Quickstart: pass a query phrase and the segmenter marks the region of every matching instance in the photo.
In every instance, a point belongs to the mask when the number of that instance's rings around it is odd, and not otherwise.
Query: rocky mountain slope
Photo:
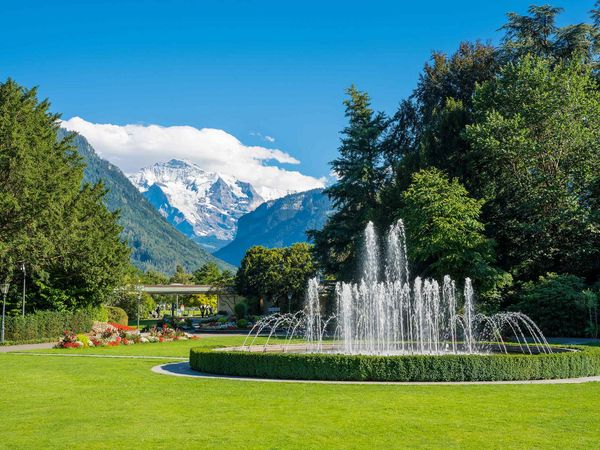
[[[209,250],[214,251],[229,243],[234,237],[237,230],[237,222],[240,217],[253,210],[265,201],[249,183],[243,182],[232,177],[206,171],[197,165],[187,161],[173,159],[165,163],[157,163],[128,176],[130,180],[159,212],[164,217],[181,232]]]
[[[132,250],[131,258],[134,265],[144,270],[151,269],[167,273],[175,272],[176,265],[180,264],[188,270],[194,270],[203,264],[210,261],[216,262],[220,267],[231,269],[231,266],[216,258],[174,228],[146,199],[119,169],[107,161],[100,158],[84,137],[77,135],[74,141],[78,151],[85,160],[86,166],[84,178],[86,182],[95,183],[101,180],[108,191],[105,202],[110,211],[119,209],[121,213],[120,224],[124,227],[123,236],[129,244]],[[60,137],[64,136],[67,131],[61,130]]]
[[[213,254],[218,257],[233,265],[239,265],[247,249],[255,245],[261,245],[267,247],[275,247],[288,246],[294,243],[307,241],[306,231],[312,229],[321,229],[331,211],[331,204],[327,196],[323,194],[322,188],[293,194],[278,199],[265,202],[253,211],[241,217],[238,221],[237,233],[233,241]]]

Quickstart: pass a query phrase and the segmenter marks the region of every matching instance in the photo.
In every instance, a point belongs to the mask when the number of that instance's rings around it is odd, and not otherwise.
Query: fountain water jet
[[[302,336],[307,342],[305,351],[315,353],[334,352],[346,354],[388,355],[403,354],[471,354],[495,351],[508,352],[503,339],[503,332],[513,336],[522,351],[528,353],[553,352],[542,333],[529,317],[521,313],[501,313],[490,316],[476,313],[471,279],[465,278],[461,308],[455,282],[448,276],[444,277],[441,287],[436,280],[417,278],[410,284],[404,223],[400,220],[391,226],[385,238],[385,265],[381,267],[381,253],[378,236],[372,223],[366,226],[360,280],[356,283],[338,282],[335,287],[337,313],[326,318],[321,311],[318,280],[312,278],[308,284],[305,309],[300,313],[269,316],[258,322],[250,333],[255,338],[264,329],[270,329],[269,337],[285,328],[286,342],[282,351],[292,350],[291,339]],[[332,340],[324,344],[324,337]]]

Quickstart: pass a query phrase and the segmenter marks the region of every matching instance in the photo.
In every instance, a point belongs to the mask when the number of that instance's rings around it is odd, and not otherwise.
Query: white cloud
[[[243,181],[250,182],[260,194],[268,197],[284,195],[290,191],[301,191],[324,186],[326,178],[319,179],[291,170],[287,170],[267,163],[272,162],[291,164],[300,164],[298,160],[289,154],[278,149],[270,149],[258,146],[246,146],[235,137],[222,130],[209,128],[199,129],[189,126],[129,125],[95,124],[78,117],[74,117],[61,123],[64,128],[77,132],[84,136],[102,157],[120,167],[124,172],[131,173],[147,166],[174,158],[187,160],[196,163],[205,170],[233,176]]]
[[[263,135],[263,134],[259,132],[251,131],[249,134],[252,136],[258,137],[264,141],[271,143],[273,143],[277,140],[273,137],[268,135]]]

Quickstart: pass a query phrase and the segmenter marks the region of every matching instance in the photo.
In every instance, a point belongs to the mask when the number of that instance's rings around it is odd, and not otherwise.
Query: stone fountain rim
[[[214,348],[209,351],[224,353],[232,352],[239,353],[274,353],[278,354],[317,355],[321,355],[326,356],[331,355],[342,356],[365,356],[383,358],[396,358],[420,356],[429,357],[460,356],[468,355],[466,353],[418,354],[420,353],[408,354],[379,355],[362,353],[320,353],[300,350],[307,350],[310,344],[299,343],[297,344],[259,344],[243,346],[237,346]],[[505,346],[516,351],[505,353],[501,351],[494,351],[487,353],[475,353],[470,355],[477,356],[492,356],[505,354],[512,355],[537,356],[544,353],[538,345],[530,343],[530,348],[537,348],[537,353],[531,354],[521,350],[519,344],[515,343],[505,343]],[[555,354],[583,351],[577,346],[573,346],[554,344],[548,344]],[[321,344],[320,348],[326,350],[334,350],[340,344]],[[500,350],[500,343],[488,343],[496,349]]]

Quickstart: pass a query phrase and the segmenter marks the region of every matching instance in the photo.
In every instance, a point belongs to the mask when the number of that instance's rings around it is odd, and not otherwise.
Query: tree
[[[228,270],[221,271],[219,267],[214,262],[209,262],[202,266],[193,273],[193,278],[195,283],[203,285],[224,286],[232,285],[234,281],[234,275]]]
[[[105,191],[102,185],[83,184],[83,164],[72,143],[72,135],[60,140],[58,136],[58,115],[49,112],[50,105],[47,100],[38,102],[35,89],[28,90],[9,80],[0,84],[0,265],[4,279],[17,276],[19,263],[24,262],[27,268],[28,304],[30,309],[44,308],[63,309],[98,305],[111,296],[129,266],[129,249],[120,238],[121,229],[117,224],[118,213],[108,213],[103,203]]]
[[[585,291],[585,280],[573,275],[560,275],[553,273],[549,273],[536,280],[524,283],[519,293],[520,301],[511,308],[515,310],[523,312],[533,319],[547,336],[584,336],[588,322],[587,298],[591,291]]]
[[[342,278],[348,278],[354,270],[362,231],[368,222],[376,218],[379,205],[379,194],[383,183],[385,170],[382,157],[381,138],[386,125],[386,117],[381,113],[376,113],[371,109],[369,95],[352,86],[346,91],[349,97],[344,103],[349,124],[342,132],[341,145],[339,149],[340,156],[331,163],[332,169],[339,179],[324,192],[329,196],[336,211],[328,220],[322,230],[308,233],[315,243],[315,254],[322,268],[328,273],[335,274]]]
[[[474,43],[462,42],[456,52],[449,56],[440,52],[434,52],[430,63],[426,64],[417,86],[409,100],[403,101],[389,124],[382,143],[386,164],[392,168],[381,193],[382,224],[387,225],[401,204],[402,194],[410,183],[412,174],[424,168],[436,167],[465,183],[469,177],[466,159],[469,152],[469,143],[464,137],[462,133],[466,125],[472,123],[472,98],[477,84],[494,78],[499,66],[496,49],[492,46],[478,41]]]
[[[169,280],[170,283],[175,284],[193,284],[194,278],[192,274],[186,272],[184,268],[180,265],[176,265],[176,270]]]
[[[471,198],[465,188],[455,179],[450,180],[438,169],[433,168],[420,171],[412,176],[412,182],[403,195],[403,206],[398,213],[405,223],[407,235],[409,257],[413,265],[413,271],[420,275],[442,279],[444,275],[450,275],[460,283],[467,277],[473,279],[475,286],[488,309],[497,309],[499,302],[499,289],[510,283],[510,276],[494,267],[495,257],[493,250],[493,242],[484,236],[484,225],[478,220],[484,201]]]
[[[582,23],[570,25],[561,28],[556,25],[556,18],[564,9],[547,5],[539,6],[533,5],[528,8],[528,15],[522,15],[512,12],[507,15],[508,21],[502,28],[505,32],[501,50],[507,62],[514,62],[523,57],[530,55],[557,61],[575,59],[591,63],[595,62],[600,48],[600,33],[598,28],[597,11],[591,10],[592,18],[595,23],[591,24]]]
[[[234,278],[230,271],[221,271],[215,263],[209,262],[202,266],[193,273],[193,279],[196,284],[205,285],[210,285],[218,288],[230,286],[234,284]],[[196,306],[205,305],[213,307],[215,310],[217,307],[218,299],[216,294],[198,294],[190,296],[186,303],[191,306]]]
[[[287,297],[290,293],[295,301],[295,306],[298,307],[307,285],[308,279],[316,275],[316,268],[312,258],[310,245],[304,243],[298,243],[289,247],[269,249],[259,246],[252,247],[246,252],[236,276],[236,286],[240,294],[254,299],[267,298],[276,303],[278,302],[282,306],[287,305]]]
[[[567,272],[592,279],[600,274],[600,228],[596,211],[600,165],[600,92],[589,67],[578,62],[552,64],[549,60],[526,56],[521,62],[505,66],[495,80],[485,83],[477,89],[474,100],[475,124],[467,126],[466,135],[473,149],[470,156],[471,172],[477,176],[472,179],[471,188],[475,195],[487,199],[483,212],[490,234],[499,244],[498,250],[501,266],[511,270],[516,277],[530,281],[548,272]]]

